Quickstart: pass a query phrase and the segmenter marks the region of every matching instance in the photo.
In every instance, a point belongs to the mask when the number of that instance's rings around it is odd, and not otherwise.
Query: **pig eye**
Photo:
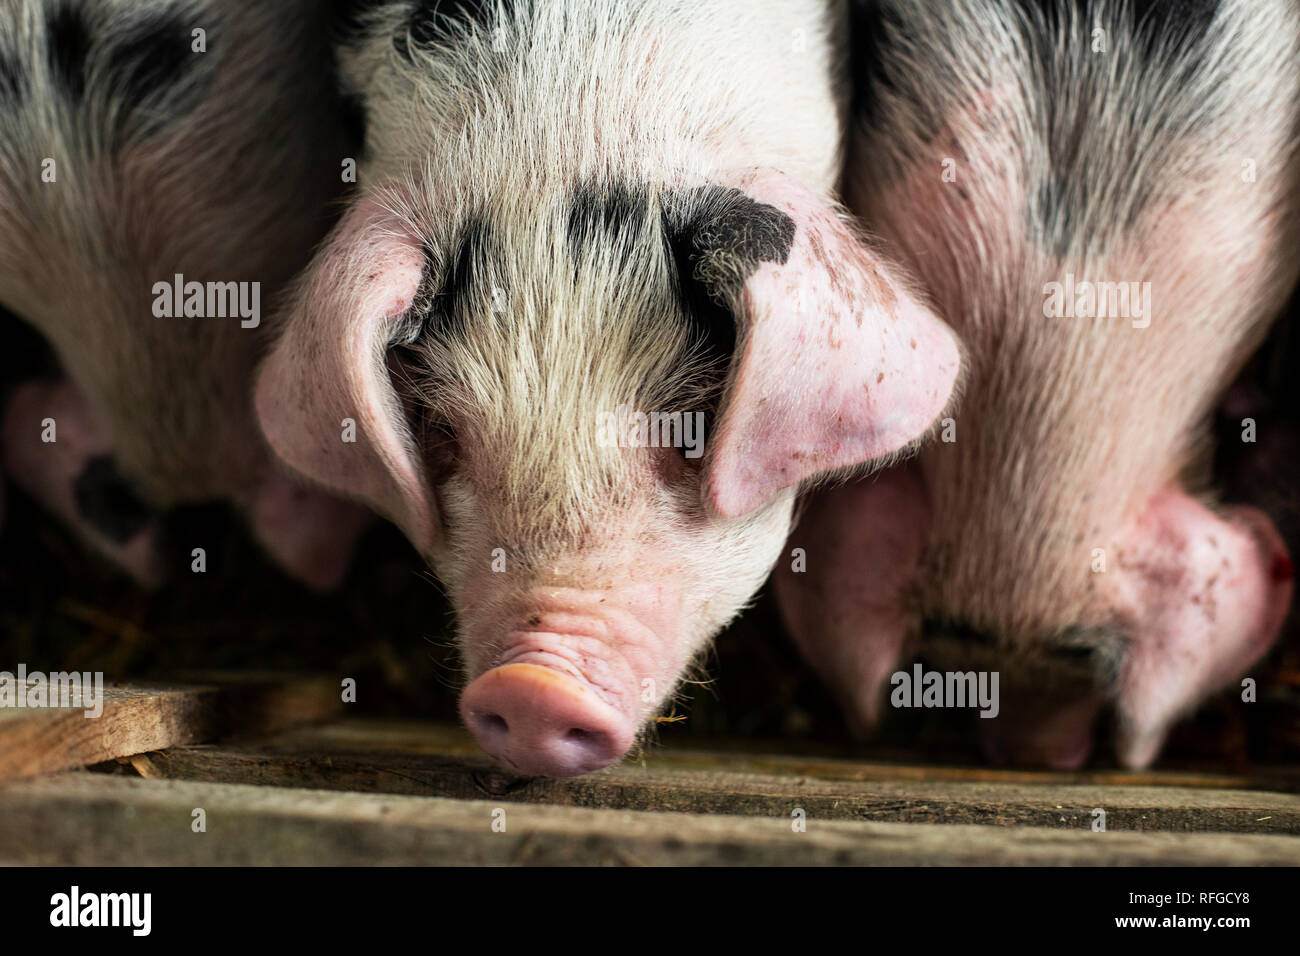
[[[423,447],[425,461],[431,480],[437,485],[446,480],[454,469],[461,452],[460,445],[455,428],[450,423],[440,419],[431,417],[425,420]]]
[[[694,278],[695,255],[686,243],[679,243],[671,246],[676,269],[677,293],[693,340],[710,364],[725,367],[729,364],[736,345],[735,319],[730,309],[715,299],[708,289]]]
[[[456,430],[451,424],[440,420],[432,422],[429,426],[429,434],[432,439],[442,444],[455,444],[457,441]]]
[[[1094,648],[1084,646],[1064,645],[1051,648],[1052,655],[1061,661],[1086,664],[1092,660],[1095,652]]]
[[[699,474],[703,468],[708,439],[716,416],[712,406],[683,412],[683,422],[690,415],[689,429],[685,428],[676,435],[676,439],[663,447],[654,449],[654,466],[661,479],[670,484]]]
[[[389,348],[408,348],[414,345],[419,339],[425,323],[425,316],[416,314],[413,308],[395,324],[389,339]]]
[[[690,475],[699,471],[697,461],[686,458],[682,448],[666,448],[657,450],[653,461],[655,471],[659,479],[668,485],[672,485],[684,480]]]
[[[420,373],[415,350],[405,346],[396,345],[388,351],[387,364],[391,383],[401,403],[408,427],[422,449],[426,467],[434,481],[442,481],[450,471],[460,451],[458,438],[454,427],[427,406],[429,386]]]

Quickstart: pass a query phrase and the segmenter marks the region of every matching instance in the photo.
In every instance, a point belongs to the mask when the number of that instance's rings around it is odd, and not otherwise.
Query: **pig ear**
[[[1145,767],[1155,757],[1171,724],[1205,698],[1243,673],[1267,651],[1279,633],[1289,605],[1292,588],[1292,565],[1280,536],[1264,513],[1245,507],[1229,509],[1221,517],[1181,491],[1169,489],[1159,494],[1120,540],[1115,563],[1130,640],[1118,683],[1119,757],[1129,767]]]
[[[432,544],[435,524],[432,501],[401,403],[391,383],[387,366],[387,348],[394,323],[409,309],[424,276],[425,258],[421,241],[409,235],[375,198],[366,198],[348,214],[310,268],[282,334],[260,371],[256,392],[257,413],[265,435],[277,454],[293,468],[328,488],[364,502],[394,520],[422,553]]]
[[[960,349],[952,332],[913,296],[891,267],[863,242],[833,205],[777,171],[759,170],[737,177],[733,188],[704,186],[692,208],[681,214],[689,237],[689,259],[692,279],[705,285],[715,301],[726,301],[734,313],[739,350],[706,467],[707,504],[718,514],[732,518],[752,511],[780,490],[819,474],[879,459],[901,449],[923,436],[950,400],[960,368]]]

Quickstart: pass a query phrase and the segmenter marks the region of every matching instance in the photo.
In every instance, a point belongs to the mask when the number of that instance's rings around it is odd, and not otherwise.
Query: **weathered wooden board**
[[[1102,809],[1109,829],[1300,834],[1300,796],[1270,792],[1146,787],[1097,787],[936,782],[831,783],[807,778],[703,770],[619,769],[571,780],[513,778],[498,771],[485,760],[350,754],[268,755],[255,749],[183,748],[151,756],[145,776],[164,778],[507,801],[582,807],[741,814],[772,814],[799,807],[830,819],[1038,826],[1072,829],[1089,828],[1097,808]]]
[[[329,718],[341,709],[338,683],[326,678],[264,678],[232,675],[219,681],[187,685],[134,685],[127,687],[104,687],[102,713],[96,717],[85,716],[87,702],[76,695],[55,705],[36,708],[0,708],[0,781],[42,774],[187,743],[219,739],[245,733],[265,733],[304,722]]]
[[[338,749],[338,724],[238,746],[183,747],[137,759],[133,771],[145,777],[558,805],[594,808],[773,816],[788,816],[796,807],[821,819],[894,821],[916,823],[1017,825],[1090,830],[1097,808],[1104,810],[1107,829],[1300,834],[1300,796],[1263,791],[1163,786],[1106,785],[1040,780],[1033,783],[972,781],[926,777],[919,767],[915,779],[863,779],[861,774],[829,779],[795,772],[767,773],[718,769],[716,763],[680,768],[661,756],[574,779],[520,778],[499,770],[482,754],[415,753],[364,748]],[[322,747],[323,739],[336,741],[333,747]]]
[[[677,741],[636,753],[624,760],[620,767],[644,766],[665,769],[713,769],[847,781],[939,781],[1098,786],[1145,786],[1271,790],[1300,793],[1300,767],[1262,766],[1245,775],[1196,771],[1155,769],[1141,771],[1107,768],[1069,772],[1006,769],[986,766],[936,765],[897,755],[887,759],[865,759],[844,755],[793,755],[780,741],[729,740],[709,741],[706,747],[697,739],[688,744]],[[266,741],[268,748],[288,752],[325,751],[402,753],[474,758],[483,756],[479,746],[462,727],[454,724],[350,716],[329,723],[288,731]]]
[[[362,865],[367,864],[610,864],[939,865],[988,864],[1063,865],[1300,865],[1300,838],[1268,835],[1063,831],[1029,827],[943,826],[825,820],[810,812],[804,832],[795,832],[790,815],[738,816],[506,804],[492,799],[475,801],[131,778],[78,772],[10,783],[0,789],[0,858],[26,864]],[[196,807],[205,812],[206,832],[192,831]]]

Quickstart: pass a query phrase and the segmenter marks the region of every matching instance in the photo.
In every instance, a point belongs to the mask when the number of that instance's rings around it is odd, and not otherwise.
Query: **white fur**
[[[563,0],[497,12],[497,29],[457,27],[456,41],[414,51],[408,64],[391,43],[409,12],[403,3],[375,15],[371,39],[342,48],[343,77],[366,100],[369,122],[361,182],[381,198],[402,230],[425,241],[434,275],[445,274],[460,231],[471,218],[487,222],[500,252],[471,281],[472,335],[426,336],[403,389],[432,417],[456,428],[456,470],[435,489],[444,532],[430,557],[462,614],[462,641],[485,620],[507,628],[504,609],[520,592],[548,584],[575,584],[591,590],[657,580],[682,591],[675,630],[654,653],[669,671],[647,713],[674,691],[673,663],[687,660],[744,606],[766,577],[788,532],[794,491],[788,490],[751,515],[725,522],[704,514],[698,470],[674,466],[664,455],[598,446],[595,417],[624,403],[640,409],[689,409],[709,398],[671,284],[658,224],[667,193],[757,166],[777,167],[829,198],[838,170],[841,101],[836,77],[839,10],[817,2],[597,3]],[[591,244],[575,262],[564,235],[573,192],[585,185],[644,188],[648,226],[635,242]],[[493,548],[503,548],[510,576],[488,573]],[[464,648],[480,668],[492,659],[481,646]],[[504,312],[492,313],[492,295],[503,295]]]

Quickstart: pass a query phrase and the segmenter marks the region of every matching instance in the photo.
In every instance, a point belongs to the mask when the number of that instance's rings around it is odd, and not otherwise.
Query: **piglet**
[[[887,249],[913,268],[963,341],[968,360],[962,405],[913,464],[813,497],[792,543],[807,548],[807,574],[783,568],[776,581],[787,625],[863,730],[878,721],[901,658],[918,654],[941,672],[996,671],[1001,677],[998,716],[975,721],[994,760],[1071,769],[1088,759],[1099,714],[1113,707],[1121,762],[1137,768],[1153,761],[1172,722],[1250,668],[1273,643],[1292,594],[1292,563],[1272,523],[1254,508],[1220,506],[1209,484],[1210,425],[1221,396],[1279,311],[1296,278],[1300,10],[1289,0],[1022,2],[1015,0],[889,0],[861,8],[854,41],[858,100],[847,176],[849,200]]]
[[[281,458],[308,477],[389,515],[433,566],[455,607],[467,682],[460,704],[464,721],[488,753],[523,774],[580,775],[617,761],[670,699],[692,663],[765,580],[789,533],[796,488],[817,476],[900,453],[924,436],[949,399],[960,362],[956,341],[889,265],[867,247],[829,196],[839,173],[841,118],[834,38],[844,36],[839,9],[820,2],[776,3],[558,0],[509,4],[378,3],[348,9],[338,47],[343,80],[368,120],[358,199],[299,283],[285,333],[259,373],[257,408],[264,431]]]

